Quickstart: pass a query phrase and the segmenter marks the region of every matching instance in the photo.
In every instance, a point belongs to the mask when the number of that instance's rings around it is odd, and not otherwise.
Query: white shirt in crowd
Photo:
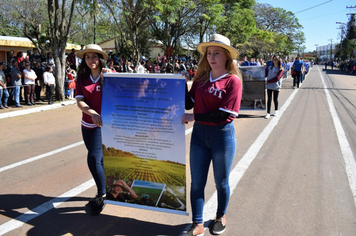
[[[27,79],[25,76],[24,83],[24,84],[28,85],[33,84],[35,84],[35,80],[37,77],[36,73],[33,70],[29,69],[31,70],[24,69],[23,71],[24,75],[25,73],[27,77],[28,77]],[[28,79],[29,78],[31,78],[34,80]]]
[[[145,69],[143,65],[139,65],[136,69],[136,72],[141,74],[145,73]]]
[[[44,80],[44,82],[47,86],[49,82],[50,85],[51,84],[55,84],[55,79],[53,73],[49,72],[44,72],[43,76]]]

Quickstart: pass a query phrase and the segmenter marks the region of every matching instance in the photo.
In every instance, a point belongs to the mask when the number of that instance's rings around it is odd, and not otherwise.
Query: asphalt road
[[[273,236],[296,235],[335,235],[352,236],[356,235],[356,166],[355,162],[356,142],[356,77],[336,70],[326,70],[321,66],[314,66],[299,90],[292,88],[291,77],[283,81],[283,88],[280,93],[280,109],[279,116],[264,120],[265,111],[242,110],[238,119],[234,121],[237,139],[237,150],[230,178],[232,193],[227,214],[227,229],[223,235],[242,236],[269,235]],[[179,235],[190,226],[191,216],[163,213],[112,205],[108,204],[100,216],[92,216],[85,213],[84,206],[95,194],[96,189],[86,164],[86,150],[82,142],[80,126],[81,113],[75,104],[63,106],[59,104],[57,109],[24,108],[21,110],[37,111],[26,115],[16,115],[19,110],[0,110],[0,235],[134,235]],[[206,201],[204,218],[207,225],[214,216],[216,208],[216,199],[215,186],[210,172],[206,192]],[[186,154],[189,149],[191,125],[186,125]],[[205,235],[210,235],[209,229],[205,229]],[[190,180],[188,176],[187,182],[189,186]],[[189,200],[189,189],[187,195]]]

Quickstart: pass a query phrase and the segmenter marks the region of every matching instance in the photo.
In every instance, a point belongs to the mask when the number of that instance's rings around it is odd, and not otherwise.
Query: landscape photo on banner
[[[102,129],[103,151],[108,203],[138,208],[181,214],[186,214],[186,162],[185,139],[185,127],[181,123],[181,118],[185,111],[185,79],[182,75],[162,74],[138,74],[110,73],[104,75],[101,116],[103,123]]]

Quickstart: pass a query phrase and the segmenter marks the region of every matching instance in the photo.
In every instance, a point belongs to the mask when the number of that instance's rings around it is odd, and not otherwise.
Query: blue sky
[[[356,6],[356,0],[302,0],[292,1],[270,0],[256,0],[257,3],[267,3],[275,7],[279,7],[294,13],[303,27],[302,31],[304,32],[306,40],[304,45],[306,46],[306,52],[315,50],[316,48],[315,44],[319,44],[319,46],[329,45],[332,38],[332,43],[339,43],[341,38],[341,30],[339,29],[340,25],[335,23],[337,22],[348,23],[348,13],[356,13],[356,8],[351,9],[346,7]]]
[[[184,77],[180,75],[152,74],[122,74],[107,74],[104,80],[102,114],[103,125],[102,129],[103,137],[103,144],[107,147],[112,147],[133,153],[139,157],[148,158],[156,158],[159,160],[167,160],[176,161],[180,163],[185,163],[185,126],[181,124],[181,117],[184,112],[184,97],[185,81]],[[121,128],[113,128],[112,126]],[[132,145],[135,141],[136,145]],[[163,132],[163,129],[168,132]]]

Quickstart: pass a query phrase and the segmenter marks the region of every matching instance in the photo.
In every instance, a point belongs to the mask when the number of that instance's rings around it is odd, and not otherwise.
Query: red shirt
[[[89,78],[84,79],[81,77],[78,78],[76,86],[76,98],[84,98],[84,102],[92,109],[96,111],[99,115],[101,114],[101,110],[102,92],[100,76],[95,80],[93,80],[92,76],[88,77]],[[81,123],[83,127],[89,129],[93,129],[97,127],[93,122],[90,115],[87,114],[83,112],[82,115],[82,119]]]
[[[194,114],[209,113],[217,110],[221,110],[231,114],[227,120],[223,122],[219,123],[196,121],[205,125],[216,125],[230,122],[237,116],[240,108],[242,93],[242,84],[240,79],[236,75],[230,74],[226,74],[214,80],[210,77],[209,81],[202,87],[198,83],[194,82],[190,91],[190,95],[194,102]]]

